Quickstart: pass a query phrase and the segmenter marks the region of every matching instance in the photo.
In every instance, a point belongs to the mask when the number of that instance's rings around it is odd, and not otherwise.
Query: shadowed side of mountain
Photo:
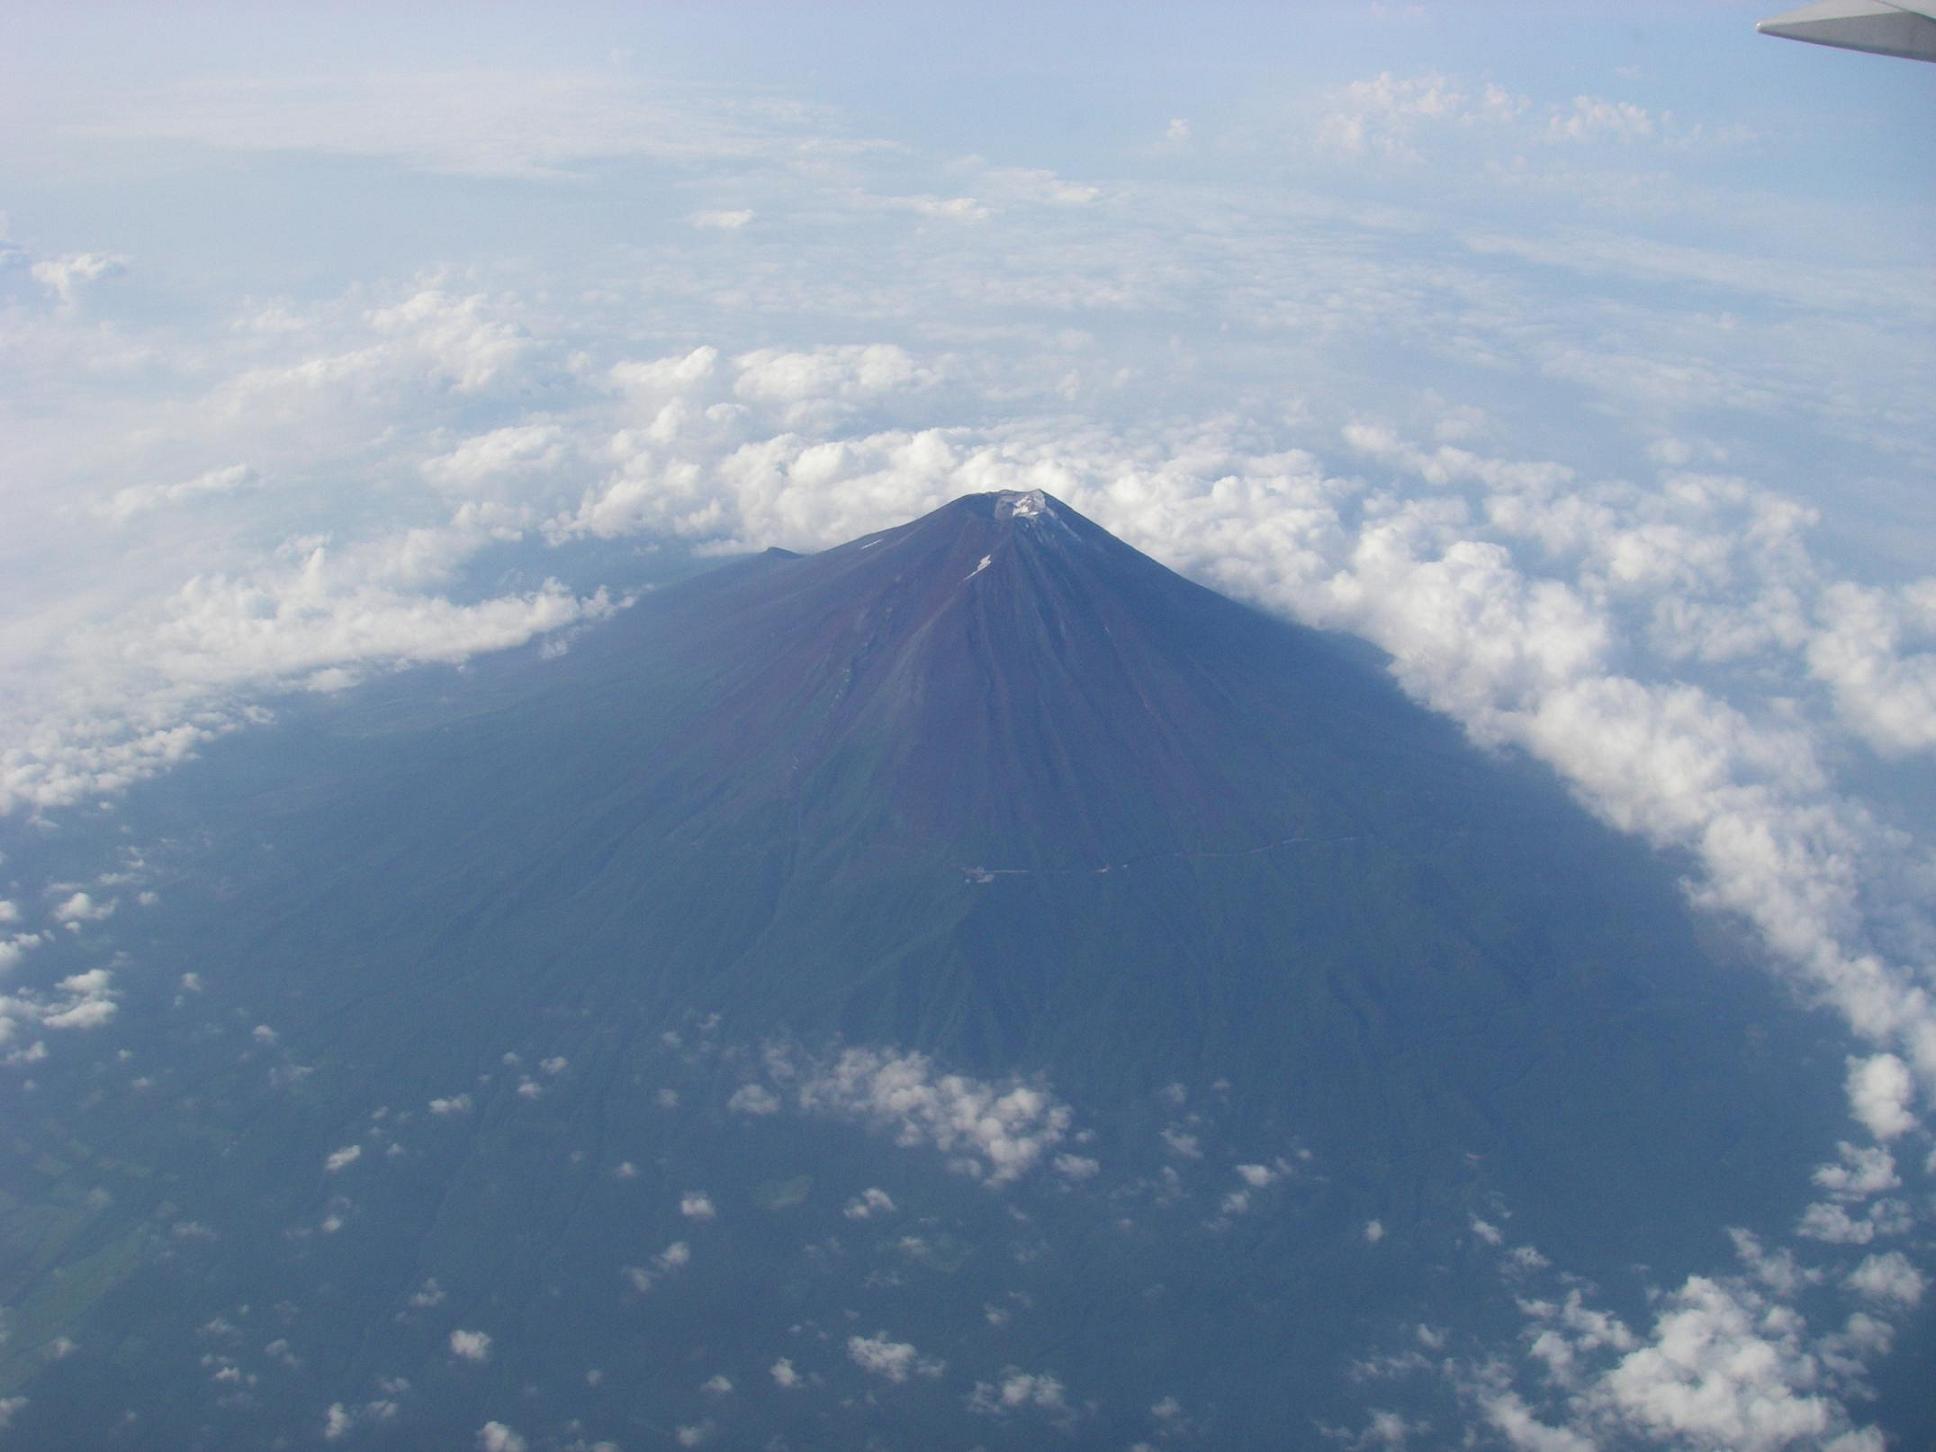
[[[287,785],[249,805],[271,854],[248,890],[253,955],[298,973],[320,952],[338,965],[327,982],[303,984],[350,1051],[379,1019],[437,999],[440,1014],[531,1012],[562,997],[638,1023],[717,1012],[730,1032],[892,1043],[984,1069],[1046,1069],[1071,1090],[1121,1102],[1173,1080],[1218,1081],[1341,1158],[1371,1147],[1443,1210],[1478,1161],[1548,1210],[1554,1232],[1639,1253],[1641,1229],[1665,1207],[1701,1234],[1796,1193],[1795,1142],[1825,1142],[1841,1062],[1759,977],[1720,969],[1702,949],[1668,868],[1585,816],[1542,770],[1474,750],[1449,723],[1408,703],[1362,647],[1270,619],[1182,579],[1046,495],[1001,493],[958,500],[927,517],[811,557],[760,554],[645,599],[553,660],[508,664],[453,692],[434,728],[347,703],[305,754],[306,791]]]

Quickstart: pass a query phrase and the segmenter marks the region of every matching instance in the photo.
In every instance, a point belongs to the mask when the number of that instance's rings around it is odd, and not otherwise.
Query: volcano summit
[[[1833,1040],[1688,914],[1670,867],[1589,819],[1541,769],[1481,751],[1400,694],[1367,648],[1266,617],[1185,580],[1042,492],[979,495],[812,557],[772,550],[642,597],[559,655],[519,653],[434,682],[408,676],[314,705],[135,795],[126,817],[165,879],[161,905],[122,946],[152,972],[124,1037],[147,1083],[136,1095],[56,1061],[18,1123],[2,1283],[13,1315],[0,1372],[23,1446],[464,1445],[492,1426],[533,1446],[1039,1446],[1046,1425],[1075,1445],[1334,1446],[1376,1410],[1440,1429],[1507,1394],[1486,1357],[1519,1341],[1528,1309],[1590,1294],[1644,1326],[1647,1286],[1676,1285],[1730,1252],[1717,1226],[1778,1235],[1800,1214],[1844,1067]]]

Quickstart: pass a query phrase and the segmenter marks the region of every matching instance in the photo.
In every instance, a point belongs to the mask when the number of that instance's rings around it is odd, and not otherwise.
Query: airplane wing
[[[1757,23],[1759,33],[1829,46],[1923,61],[1936,61],[1936,3],[1930,0],[1891,2],[1884,0],[1823,0]]]

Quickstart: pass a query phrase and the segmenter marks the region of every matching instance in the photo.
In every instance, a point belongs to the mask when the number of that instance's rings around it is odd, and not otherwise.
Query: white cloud
[[[680,1215],[688,1219],[702,1222],[710,1221],[716,1217],[717,1211],[711,1198],[702,1192],[689,1192],[681,1197],[679,1204]]]
[[[1575,97],[1567,109],[1555,109],[1549,119],[1548,134],[1552,139],[1566,141],[1588,141],[1606,139],[1631,141],[1652,139],[1660,128],[1654,116],[1644,108],[1632,103],[1582,95]]]
[[[1840,1141],[1838,1148],[1840,1163],[1823,1165],[1817,1168],[1812,1177],[1815,1184],[1834,1193],[1840,1198],[1859,1199],[1899,1188],[1900,1182],[1893,1156],[1882,1146],[1859,1146]]]
[[[363,1153],[361,1145],[354,1144],[337,1149],[325,1157],[324,1168],[326,1173],[335,1174],[357,1161]]]
[[[400,1407],[394,1399],[385,1397],[352,1407],[339,1402],[333,1403],[325,1410],[323,1436],[325,1441],[340,1441],[361,1427],[380,1426],[394,1420]]]
[[[1003,1185],[1027,1173],[1067,1135],[1073,1113],[1045,1090],[1017,1079],[998,1084],[957,1074],[937,1073],[925,1055],[852,1048],[842,1053],[833,1065],[808,1077],[799,1088],[800,1105],[807,1110],[858,1118],[893,1134],[897,1143],[909,1147],[928,1145],[951,1156],[951,1163],[993,1185]]]
[[[477,1452],[527,1452],[528,1444],[527,1439],[508,1425],[495,1421],[489,1421],[482,1426],[477,1435]]]
[[[118,255],[98,252],[84,252],[47,258],[31,263],[30,272],[34,280],[53,293],[63,306],[73,306],[87,286],[101,279],[117,276],[125,272],[127,259]]]
[[[1904,651],[1906,638],[1928,642],[1936,637],[1936,579],[1923,579],[1892,592],[1840,581],[1823,590],[1818,607],[1822,628],[1808,641],[1807,658],[1811,673],[1830,687],[1839,712],[1847,725],[1878,751],[1894,756],[1936,749],[1936,650]]]
[[[41,944],[42,938],[36,934],[14,934],[0,938],[0,975],[4,975],[18,966],[25,959],[27,952]]]
[[[421,467],[425,477],[439,490],[458,495],[486,494],[491,486],[557,470],[570,456],[570,441],[564,429],[556,424],[534,423],[502,427],[464,440],[453,449],[426,460]]]
[[[1790,1299],[1805,1286],[1819,1283],[1823,1277],[1821,1271],[1802,1267],[1792,1251],[1785,1247],[1770,1250],[1752,1233],[1737,1227],[1728,1231],[1739,1259],[1755,1281],[1778,1297]]]
[[[1819,1377],[1802,1342],[1801,1318],[1703,1277],[1692,1277],[1666,1304],[1647,1344],[1629,1352],[1605,1378],[1601,1394],[1625,1422],[1654,1436],[1693,1439],[1746,1452],[1770,1452],[1806,1440],[1823,1440],[1847,1430],[1845,1411],[1818,1389]]]
[[[13,994],[0,994],[0,1046],[10,1042],[23,1022],[53,1029],[85,1031],[100,1028],[112,1020],[119,1010],[111,970],[97,968],[59,979],[48,994],[26,990]],[[24,1052],[27,1061],[45,1057],[45,1048],[37,1043]]]
[[[895,1213],[896,1204],[887,1192],[877,1187],[870,1187],[848,1202],[842,1213],[850,1220],[862,1220]]]
[[[1030,1373],[1009,1366],[996,1382],[978,1381],[968,1399],[969,1410],[982,1415],[1003,1416],[1027,1410],[1065,1417],[1071,1411],[1064,1384],[1050,1373]]]
[[[482,1330],[454,1329],[449,1333],[448,1346],[452,1355],[462,1360],[481,1363],[490,1359],[493,1338]]]
[[[783,1389],[792,1389],[801,1384],[802,1379],[789,1358],[780,1358],[775,1361],[769,1369],[769,1374],[776,1385]]]
[[[1480,1406],[1488,1422],[1514,1452],[1597,1452],[1594,1440],[1561,1426],[1549,1425],[1536,1417],[1517,1393],[1503,1389],[1485,1393],[1480,1399]]]
[[[898,345],[877,343],[864,345],[831,345],[811,350],[758,349],[734,358],[733,394],[743,401],[778,408],[781,420],[789,427],[823,426],[836,421],[866,403],[891,395],[926,389],[936,381],[936,373]]]
[[[1852,1214],[1844,1204],[1820,1201],[1807,1207],[1797,1224],[1796,1233],[1804,1238],[1830,1244],[1866,1245],[1879,1236],[1897,1235],[1905,1232],[1912,1221],[1906,1204],[1901,1200],[1885,1199],[1871,1203],[1862,1214]]]
[[[704,230],[736,231],[743,228],[755,218],[755,212],[747,209],[731,209],[727,210],[707,210],[694,213],[687,219],[693,227]]]
[[[777,1114],[781,1107],[780,1100],[769,1090],[758,1083],[748,1083],[739,1087],[728,1099],[727,1107],[730,1111],[756,1117],[764,1117]]]
[[[1418,160],[1414,146],[1430,128],[1444,126],[1467,130],[1476,127],[1496,128],[1512,123],[1530,103],[1490,82],[1473,91],[1439,72],[1401,77],[1385,71],[1375,77],[1350,83],[1331,95],[1332,108],[1318,122],[1315,134],[1319,146],[1354,158],[1370,154],[1403,160]]]
[[[1853,1111],[1879,1140],[1895,1139],[1917,1126],[1917,1119],[1907,1109],[1914,1096],[1914,1083],[1907,1066],[1893,1054],[1884,1053],[1850,1061],[1848,1091]]]
[[[1101,188],[1087,183],[1073,182],[1048,169],[991,165],[980,157],[969,157],[955,164],[955,169],[973,176],[976,190],[996,203],[1011,205],[1041,205],[1063,207],[1082,207],[1097,201],[1103,196]]]
[[[259,481],[255,471],[247,465],[234,464],[209,470],[189,479],[170,484],[145,484],[126,486],[92,507],[94,514],[120,525],[154,510],[195,500],[229,495],[253,486]]]
[[[434,1116],[445,1117],[457,1116],[469,1113],[473,1107],[473,1097],[468,1093],[461,1093],[453,1096],[432,1098],[428,1103],[428,1109]]]
[[[54,908],[55,921],[67,924],[101,921],[113,915],[117,905],[115,901],[99,902],[85,891],[76,891]]]
[[[1866,1256],[1847,1278],[1845,1284],[1851,1289],[1871,1299],[1912,1307],[1919,1304],[1926,1288],[1926,1279],[1899,1250]]]
[[[852,1336],[848,1338],[847,1348],[850,1359],[864,1371],[894,1383],[905,1383],[912,1375],[935,1379],[941,1375],[945,1364],[938,1360],[922,1357],[911,1343],[891,1341],[884,1331],[870,1337]]]
[[[417,1291],[413,1292],[408,1299],[408,1305],[414,1309],[427,1309],[441,1304],[446,1298],[446,1293],[434,1278],[428,1278]]]
[[[629,360],[613,365],[609,374],[612,383],[621,389],[650,397],[681,394],[715,376],[719,353],[717,348],[702,345],[683,354],[654,360]]]

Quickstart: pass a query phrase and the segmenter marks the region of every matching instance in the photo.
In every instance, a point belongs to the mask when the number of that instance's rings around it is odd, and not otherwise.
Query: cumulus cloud
[[[1607,1406],[1626,1422],[1656,1437],[1693,1438],[1750,1452],[1788,1447],[1803,1439],[1826,1440],[1849,1430],[1845,1409],[1818,1389],[1821,1377],[1810,1363],[1799,1316],[1703,1277],[1693,1277],[1667,1302],[1648,1343],[1628,1353],[1606,1377],[1601,1392]]]
[[[392,1398],[386,1397],[355,1406],[347,1406],[342,1402],[332,1403],[324,1413],[323,1438],[327,1441],[341,1441],[360,1428],[383,1425],[394,1420],[399,1412],[399,1404]]]
[[[1660,128],[1655,117],[1644,108],[1632,103],[1582,95],[1575,97],[1565,109],[1555,108],[1548,122],[1548,135],[1555,140],[1578,142],[1608,139],[1626,141],[1646,140],[1654,137]]]
[[[464,1329],[454,1329],[449,1333],[448,1344],[451,1354],[460,1360],[482,1363],[490,1358],[493,1338],[483,1331]]]
[[[601,595],[580,600],[553,581],[534,591],[464,606],[372,579],[365,560],[339,560],[318,545],[295,564],[248,578],[196,578],[181,587],[140,631],[141,673],[154,684],[131,683],[134,694],[121,717],[43,723],[30,745],[0,752],[0,810],[25,802],[51,808],[116,790],[188,758],[200,744],[248,719],[226,702],[236,691],[265,690],[277,682],[328,688],[353,682],[364,667],[456,660],[520,644],[539,634],[610,613],[611,603]]]
[[[932,369],[895,344],[860,345],[831,345],[808,351],[760,349],[735,357],[734,396],[751,403],[778,407],[781,420],[790,428],[830,424],[871,400],[930,387],[936,378]]]
[[[769,1374],[776,1385],[782,1389],[792,1389],[801,1384],[802,1378],[789,1358],[778,1358],[769,1369]]]
[[[749,1083],[741,1086],[728,1098],[727,1107],[730,1111],[755,1117],[764,1117],[777,1114],[782,1106],[777,1096],[764,1086],[756,1083]]]
[[[361,1145],[353,1144],[335,1150],[325,1157],[324,1168],[326,1173],[335,1174],[355,1163],[363,1154]]]
[[[55,920],[65,925],[101,921],[113,915],[117,904],[113,899],[105,902],[98,901],[85,891],[76,891],[56,906],[53,911]]]
[[[895,1213],[896,1206],[891,1196],[885,1191],[876,1187],[870,1187],[848,1202],[842,1211],[846,1218],[853,1220],[862,1220]]]
[[[1839,582],[1823,590],[1818,607],[1820,629],[1808,640],[1807,659],[1811,673],[1830,688],[1842,719],[1875,749],[1894,757],[1936,749],[1936,649],[1936,579],[1923,579],[1891,591]],[[1922,644],[1921,650],[1906,649],[1911,642]]]
[[[912,1377],[938,1378],[945,1369],[945,1362],[921,1356],[911,1343],[892,1341],[884,1331],[871,1336],[850,1336],[846,1346],[850,1359],[865,1372],[894,1383],[904,1383]]]
[[[1423,132],[1434,127],[1496,127],[1509,124],[1527,109],[1529,102],[1490,82],[1474,89],[1438,72],[1403,77],[1383,71],[1375,77],[1350,83],[1331,96],[1332,107],[1319,121],[1315,135],[1320,146],[1353,157],[1374,154],[1396,159],[1416,160],[1415,143]]]
[[[425,477],[438,489],[458,495],[482,494],[494,484],[556,470],[571,456],[568,435],[559,425],[535,423],[502,427],[467,439],[448,451],[428,459],[421,465]]]
[[[809,1076],[797,1090],[801,1106],[809,1111],[856,1118],[888,1132],[904,1147],[929,1146],[950,1156],[951,1164],[991,1185],[1004,1185],[1027,1173],[1068,1134],[1073,1112],[1040,1087],[1019,1080],[997,1083],[937,1071],[924,1055],[869,1049],[848,1049],[828,1068]]]
[[[247,465],[236,464],[209,470],[190,479],[168,484],[140,484],[124,487],[92,507],[94,513],[112,523],[121,524],[154,510],[182,504],[191,501],[232,494],[255,485],[259,481],[255,471]]]
[[[1856,1146],[1845,1141],[1838,1144],[1839,1162],[1820,1166],[1813,1173],[1813,1182],[1841,1198],[1858,1199],[1899,1188],[1901,1182],[1897,1173],[1894,1158],[1887,1149],[1880,1146]]]
[[[529,1452],[527,1439],[508,1425],[495,1421],[489,1421],[482,1426],[477,1435],[478,1452]]]
[[[980,1415],[1003,1416],[1029,1410],[1065,1417],[1071,1411],[1064,1384],[1054,1375],[1047,1373],[1030,1373],[1009,1366],[996,1382],[978,1381],[968,1399],[968,1409]]]
[[[118,1012],[118,995],[111,970],[98,968],[62,977],[47,991],[22,990],[12,994],[0,994],[0,1046],[10,1042],[24,1023],[62,1031],[82,1031],[96,1029],[110,1022]],[[45,1051],[38,1044],[25,1052],[29,1059],[41,1057]]]
[[[671,1243],[661,1252],[652,1257],[649,1266],[624,1266],[620,1273],[634,1291],[642,1295],[648,1293],[663,1279],[685,1268],[692,1261],[691,1245],[683,1240]]]
[[[702,1222],[714,1220],[717,1213],[714,1203],[710,1197],[702,1192],[690,1192],[681,1197],[679,1204],[680,1215],[688,1219]]]
[[[1899,1250],[1866,1256],[1849,1275],[1845,1283],[1851,1289],[1874,1300],[1892,1302],[1904,1307],[1913,1307],[1919,1304],[1926,1288],[1926,1279]]]
[[[1854,1113],[1880,1140],[1895,1139],[1917,1126],[1917,1120],[1908,1107],[1914,1096],[1914,1084],[1907,1065],[1892,1053],[1881,1053],[1851,1063],[1848,1078],[1848,1092]]]
[[[115,254],[99,252],[83,252],[42,259],[31,264],[30,273],[33,279],[53,294],[64,307],[74,305],[88,285],[105,278],[117,276],[126,271],[127,259]]]
[[[1844,1203],[1818,1202],[1807,1207],[1796,1226],[1796,1235],[1828,1244],[1866,1245],[1878,1237],[1903,1234],[1912,1223],[1907,1203],[1896,1199],[1883,1199],[1871,1203],[1866,1209],[1853,1213]]]

